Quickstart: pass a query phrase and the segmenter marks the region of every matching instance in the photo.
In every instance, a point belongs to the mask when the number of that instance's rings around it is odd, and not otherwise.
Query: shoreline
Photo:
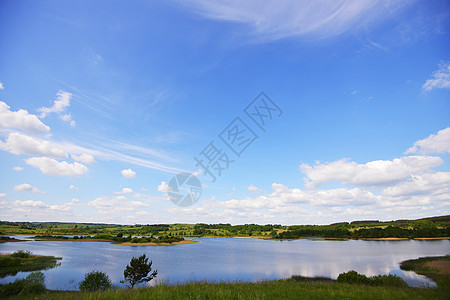
[[[169,243],[156,243],[152,242],[146,243],[133,243],[129,242],[121,243],[117,243],[117,245],[124,246],[161,246],[180,245],[191,244],[198,243],[197,241],[193,241],[188,239],[185,239],[185,240],[177,242]]]

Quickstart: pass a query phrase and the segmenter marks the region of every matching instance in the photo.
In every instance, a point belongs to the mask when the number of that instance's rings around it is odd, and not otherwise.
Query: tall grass
[[[429,300],[436,299],[442,299],[446,296],[439,289],[424,289],[405,287],[388,287],[326,282],[301,282],[290,280],[279,280],[254,283],[194,283],[173,286],[161,285],[153,287],[118,290],[111,290],[103,292],[66,292],[50,291],[39,296],[33,296],[28,299],[84,299],[88,300],[107,299],[378,299],[425,299]]]

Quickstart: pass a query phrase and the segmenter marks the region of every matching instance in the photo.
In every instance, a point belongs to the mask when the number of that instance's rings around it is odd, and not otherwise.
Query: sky
[[[172,1],[70,1],[23,1],[1,0],[0,9],[0,221],[59,221],[128,224],[189,223],[326,224],[343,221],[411,219],[450,214],[450,4],[445,0],[425,1],[274,1],[206,1],[200,0]],[[197,196],[188,207],[177,205],[167,192],[174,192],[173,181],[181,173],[193,174],[198,180]],[[180,184],[179,195],[188,195],[189,186]]]

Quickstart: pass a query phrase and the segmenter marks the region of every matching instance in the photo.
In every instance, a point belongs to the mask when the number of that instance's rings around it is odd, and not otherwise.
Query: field
[[[221,283],[217,284],[201,283],[193,283],[185,285],[167,286],[163,285],[149,288],[139,288],[123,290],[114,290],[103,292],[77,292],[49,291],[40,295],[21,296],[20,299],[390,299],[443,299],[446,295],[439,289],[402,288],[371,286],[355,284],[344,284],[331,282],[298,282],[291,280],[280,280],[255,283]]]
[[[133,238],[142,237],[149,239],[156,237],[163,237],[170,243],[180,241],[184,238],[195,237],[254,237],[268,239],[293,239],[313,237],[337,239],[377,239],[446,238],[450,238],[450,215],[414,220],[378,221],[374,220],[343,222],[326,225],[300,225],[286,226],[275,224],[258,225],[254,224],[235,225],[227,224],[145,224],[128,225],[106,224],[80,223],[38,222],[0,222],[0,234],[24,234],[39,235],[46,239],[68,239],[63,235],[74,236],[75,239],[84,240],[98,239],[118,242],[145,243],[155,242],[155,240],[132,240]]]

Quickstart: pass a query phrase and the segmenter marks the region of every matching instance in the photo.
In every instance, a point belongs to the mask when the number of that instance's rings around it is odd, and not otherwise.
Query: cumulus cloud
[[[411,175],[411,178],[408,180],[382,190],[383,195],[394,197],[401,197],[419,195],[436,195],[450,192],[449,186],[450,184],[450,172],[439,172],[435,173],[430,173],[419,175]]]
[[[414,145],[405,152],[406,154],[415,153],[425,154],[438,153],[450,153],[450,127],[441,130],[436,134],[432,134],[426,138],[418,141],[414,143]]]
[[[391,161],[387,160],[382,160],[372,161],[365,164],[359,164],[345,159],[323,164],[319,163],[313,166],[306,164],[300,165],[300,170],[306,175],[305,182],[305,186],[309,188],[315,188],[325,183],[337,181],[346,184],[357,186],[379,186],[388,185],[403,180],[413,174],[429,171],[432,168],[440,165],[444,162],[440,157],[428,156],[408,156],[406,157],[396,158]]]
[[[0,193],[0,198],[6,198],[6,193]]]
[[[294,36],[309,36],[322,38],[336,36],[355,29],[366,28],[371,24],[393,15],[411,1],[395,1],[332,1],[278,1],[274,0],[264,1],[253,0],[243,1],[237,0],[215,1],[193,0],[182,3],[205,17],[222,21],[229,21],[244,24],[251,34],[260,41],[271,41]]]
[[[4,102],[0,101],[0,127],[7,128],[14,128],[19,129],[33,133],[44,133],[50,131],[50,128],[43,123],[39,119],[36,115],[30,114],[25,110],[22,109],[18,111],[11,111],[9,106]]]
[[[25,160],[25,162],[29,165],[40,169],[43,174],[53,176],[81,176],[88,172],[88,168],[84,165],[76,162],[72,163],[69,163],[65,161],[60,162],[54,159],[46,157],[33,157]]]
[[[84,154],[79,155],[73,154],[71,156],[73,160],[84,163],[89,164],[95,163],[95,160],[93,156],[89,154],[84,153]]]
[[[118,194],[124,194],[133,193],[133,190],[130,188],[126,188],[127,187],[123,188],[121,191],[117,192],[114,193]]]
[[[23,169],[23,168],[19,166],[17,166],[13,167],[13,170],[16,171],[22,171]]]
[[[78,190],[79,188],[72,184],[68,187],[72,190]]]
[[[133,170],[129,169],[125,169],[121,171],[121,173],[124,177],[129,178],[135,178],[136,174]]]
[[[164,181],[162,181],[160,185],[157,186],[157,190],[160,192],[166,193],[167,191],[168,193],[168,188],[169,188],[168,184]]]
[[[47,156],[59,158],[67,158],[67,153],[63,149],[52,143],[48,141],[39,139],[23,134],[16,132],[10,132],[5,142],[0,142],[0,149],[18,155],[24,154],[34,156]]]
[[[36,201],[30,200],[20,201],[18,200],[13,202],[13,205],[18,206],[26,207],[30,207],[47,208],[48,206],[48,205],[41,201]]]
[[[0,89],[3,90],[4,88],[4,86],[2,82],[0,82]]]
[[[262,192],[263,190],[253,185],[251,185],[247,187],[248,190],[256,193]]]
[[[17,207],[32,208],[45,209],[49,209],[55,211],[62,211],[60,212],[72,210],[71,209],[70,205],[65,204],[51,205],[45,203],[41,201],[37,201],[29,200],[21,201],[17,200],[12,203],[13,205]]]
[[[423,90],[428,91],[438,88],[450,89],[450,62],[444,62],[439,64],[439,68],[432,74],[432,78],[427,80],[423,86],[422,87]]]
[[[22,191],[35,193],[44,194],[45,192],[38,189],[38,188],[26,183],[23,184],[15,185],[14,188],[15,191]]]
[[[115,199],[110,199],[110,198],[106,196],[102,196],[88,202],[88,206],[99,208],[109,207],[116,206],[118,203],[119,202]]]

